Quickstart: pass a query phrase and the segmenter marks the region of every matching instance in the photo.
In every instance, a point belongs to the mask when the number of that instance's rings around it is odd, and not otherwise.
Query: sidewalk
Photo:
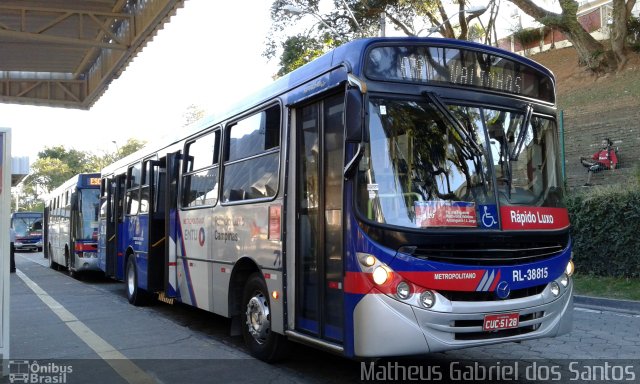
[[[574,295],[574,305],[585,308],[600,310],[605,310],[633,314],[640,314],[640,301],[613,299],[595,297],[576,295]]]
[[[16,254],[17,272],[10,275],[11,295],[9,372],[27,380],[18,379],[14,382],[103,383],[184,383],[203,382],[207,378],[226,383],[254,383],[275,380],[287,383],[299,382],[299,378],[280,368],[254,359],[239,349],[221,342],[160,316],[153,307],[134,307],[126,301],[123,284],[105,279],[76,280],[63,273],[47,268],[41,254]],[[9,382],[9,376],[0,377],[0,382]]]

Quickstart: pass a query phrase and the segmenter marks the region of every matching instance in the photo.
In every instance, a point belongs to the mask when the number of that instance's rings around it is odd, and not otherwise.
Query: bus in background
[[[97,265],[98,222],[100,177],[99,173],[77,174],[49,194],[45,207],[45,256],[48,260],[49,266],[54,269],[65,268],[74,276],[83,271],[100,271]]]
[[[376,357],[423,354],[451,349],[557,336],[571,330],[573,267],[568,215],[564,204],[553,73],[533,61],[496,48],[458,40],[423,38],[372,38],[350,42],[287,75],[227,114],[201,120],[178,137],[148,146],[102,170],[99,261],[106,274],[124,281],[129,302],[138,306],[156,294],[163,302],[176,300],[232,319],[232,332],[242,333],[251,354],[268,362],[284,356],[289,340],[297,341],[349,357]]]
[[[42,251],[43,245],[43,214],[40,212],[14,212],[11,216],[11,226],[14,230],[16,234],[15,247],[15,251]]]

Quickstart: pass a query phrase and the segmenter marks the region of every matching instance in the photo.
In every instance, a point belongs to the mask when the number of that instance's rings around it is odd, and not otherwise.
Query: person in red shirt
[[[585,186],[591,186],[590,181],[592,173],[610,169],[615,169],[618,163],[618,160],[615,151],[612,147],[612,141],[606,137],[602,141],[600,150],[592,155],[591,158],[582,157],[580,158],[582,165],[588,168],[588,177]]]

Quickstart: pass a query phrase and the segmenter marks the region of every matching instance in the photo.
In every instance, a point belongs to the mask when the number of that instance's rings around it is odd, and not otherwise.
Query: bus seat
[[[231,189],[229,193],[229,197],[228,201],[240,201],[245,199],[245,194],[244,190],[240,189]]]

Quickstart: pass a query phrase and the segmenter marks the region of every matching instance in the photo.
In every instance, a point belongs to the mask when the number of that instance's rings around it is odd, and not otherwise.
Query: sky
[[[32,164],[42,149],[58,145],[99,154],[114,152],[130,138],[151,142],[183,127],[188,106],[195,105],[209,113],[223,111],[232,103],[272,82],[272,77],[277,71],[277,58],[269,62],[262,55],[265,39],[270,27],[270,0],[236,0],[232,1],[186,0],[184,5],[130,63],[120,77],[112,82],[106,91],[88,111],[70,109],[0,103],[0,127],[12,128],[12,157],[28,156]]]

